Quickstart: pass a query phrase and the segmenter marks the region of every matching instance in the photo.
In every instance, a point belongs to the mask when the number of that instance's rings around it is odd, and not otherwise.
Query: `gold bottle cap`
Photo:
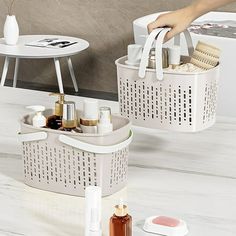
[[[51,93],[50,96],[58,96],[58,100],[59,101],[55,102],[55,110],[54,112],[56,116],[63,116],[63,105],[65,101],[64,99],[65,95],[60,93]]]
[[[125,205],[124,205],[122,200],[120,200],[120,204],[115,206],[115,215],[121,217],[126,216],[128,213],[128,207]]]

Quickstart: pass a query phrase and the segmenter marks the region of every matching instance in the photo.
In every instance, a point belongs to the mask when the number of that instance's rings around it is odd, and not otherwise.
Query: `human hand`
[[[165,41],[167,41],[172,38],[176,35],[182,32],[191,24],[194,19],[194,15],[192,9],[193,8],[188,7],[186,8],[180,9],[176,11],[171,12],[160,15],[155,21],[149,24],[148,25],[148,30],[150,34],[154,29],[162,27],[170,27],[171,29],[171,31],[170,31],[166,34]]]

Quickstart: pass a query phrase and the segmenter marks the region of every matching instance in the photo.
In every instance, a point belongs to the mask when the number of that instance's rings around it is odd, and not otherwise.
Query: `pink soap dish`
[[[184,236],[189,233],[188,232],[188,231],[186,223],[182,220],[176,219],[171,217],[163,216],[153,216],[146,219],[146,220],[143,228],[145,232],[156,234],[168,236]]]

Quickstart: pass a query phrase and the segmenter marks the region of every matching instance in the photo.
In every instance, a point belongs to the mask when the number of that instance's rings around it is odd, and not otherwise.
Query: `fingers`
[[[164,41],[166,42],[171,39],[178,34],[181,33],[181,30],[177,30],[179,29],[176,27],[172,28],[166,35]]]
[[[160,27],[164,27],[165,25],[166,24],[163,25],[160,19],[160,17],[157,18],[157,19],[149,24],[148,23],[147,29],[148,27],[148,32],[150,33],[155,29]]]

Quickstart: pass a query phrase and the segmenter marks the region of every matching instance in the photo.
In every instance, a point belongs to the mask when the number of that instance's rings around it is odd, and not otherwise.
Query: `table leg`
[[[69,57],[67,57],[67,61],[69,69],[73,84],[75,91],[78,92],[78,86],[75,75],[73,67],[71,58]]]
[[[1,86],[4,86],[7,75],[9,64],[10,59],[11,58],[7,57],[6,56],[3,69],[2,74],[1,82]]]
[[[19,58],[16,58],[15,65],[14,75],[13,84],[14,89],[15,88],[17,84],[18,73],[19,65]]]
[[[60,62],[58,58],[54,58],[54,60],[56,72],[58,83],[60,93],[64,93],[62,78],[60,66]]]

